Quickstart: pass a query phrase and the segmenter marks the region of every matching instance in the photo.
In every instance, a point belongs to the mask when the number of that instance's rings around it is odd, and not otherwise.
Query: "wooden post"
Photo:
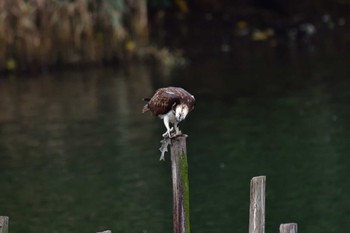
[[[265,200],[266,180],[266,176],[260,176],[258,177],[253,177],[250,184],[250,207],[249,228],[249,233],[264,233],[265,231]]]
[[[187,135],[181,135],[171,139],[171,155],[172,171],[173,193],[173,233],[190,233],[189,208],[189,193],[188,170],[187,158],[186,143],[186,139]]]
[[[284,224],[281,224],[280,227],[280,233],[297,233],[297,223],[288,223]]]
[[[8,233],[9,217],[5,216],[0,216],[0,233]]]

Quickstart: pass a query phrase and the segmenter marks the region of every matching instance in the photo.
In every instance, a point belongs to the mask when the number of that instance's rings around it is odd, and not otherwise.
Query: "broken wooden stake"
[[[281,224],[280,227],[280,233],[297,233],[297,223],[284,223],[286,224]]]
[[[249,233],[264,233],[265,231],[265,200],[266,180],[266,176],[260,176],[258,177],[253,177],[250,184],[250,206],[249,227]]]

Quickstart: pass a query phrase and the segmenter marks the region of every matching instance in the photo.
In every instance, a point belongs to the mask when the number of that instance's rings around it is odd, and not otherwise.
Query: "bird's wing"
[[[179,98],[177,94],[170,89],[166,88],[162,88],[157,90],[155,94],[151,99],[148,104],[150,109],[152,113],[156,115],[165,114],[169,112],[175,104],[179,103]]]
[[[176,88],[174,91],[177,95],[178,96],[181,103],[185,103],[189,108],[189,109],[191,112],[194,108],[195,104],[195,99],[193,95],[192,95],[188,92],[182,88]]]

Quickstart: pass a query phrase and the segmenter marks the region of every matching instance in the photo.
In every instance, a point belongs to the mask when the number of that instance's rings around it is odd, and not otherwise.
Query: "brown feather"
[[[151,99],[148,102],[143,108],[143,112],[151,111],[156,116],[165,114],[172,110],[177,104],[186,104],[189,108],[190,112],[194,108],[195,100],[193,96],[182,88],[174,87],[169,87],[165,88],[162,88],[158,89]]]
[[[143,113],[150,111],[148,104],[147,104],[143,107],[142,112]]]
[[[143,98],[142,100],[146,102],[147,102],[147,104],[145,104],[142,110],[142,114],[143,113],[150,111],[149,107],[148,102],[152,99],[150,98]]]

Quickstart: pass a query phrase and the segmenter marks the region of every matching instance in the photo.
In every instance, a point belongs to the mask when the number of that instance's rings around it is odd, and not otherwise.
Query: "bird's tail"
[[[142,112],[143,113],[150,111],[148,104],[147,104],[143,107]]]
[[[150,111],[148,102],[147,104],[145,104],[142,110],[142,114],[143,113]],[[147,101],[146,102],[150,101],[150,98],[143,98],[143,101]]]

